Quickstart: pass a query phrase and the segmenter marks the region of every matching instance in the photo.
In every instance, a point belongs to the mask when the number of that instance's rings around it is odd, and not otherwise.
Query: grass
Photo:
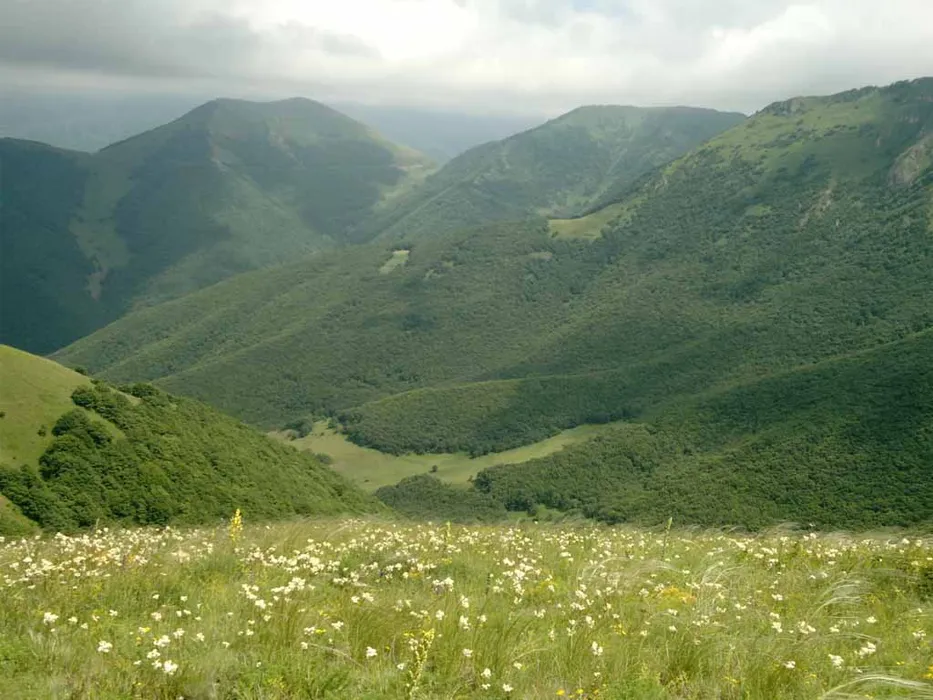
[[[332,459],[331,465],[335,470],[369,491],[374,491],[380,487],[394,484],[407,477],[430,472],[436,465],[437,471],[433,474],[440,480],[453,484],[464,484],[482,469],[503,464],[518,464],[553,454],[570,445],[577,444],[606,431],[608,425],[585,425],[563,431],[552,437],[522,447],[472,458],[465,453],[419,454],[393,455],[357,445],[349,441],[344,435],[329,428],[326,421],[319,421],[306,437],[288,441],[296,448],[326,455]],[[284,439],[284,433],[273,433],[274,436]]]
[[[15,465],[23,463],[34,463],[52,440],[50,428],[63,413],[74,408],[70,395],[77,386],[90,385],[90,379],[51,361],[43,359],[8,346],[0,345],[0,409],[3,413],[0,423],[0,462]],[[45,434],[39,434],[43,426]]]
[[[914,533],[859,535],[777,531],[751,536],[731,532],[537,525],[527,522],[505,527],[410,525],[374,520],[319,520],[243,528],[241,520],[214,529],[97,531],[80,536],[0,541],[0,627],[0,695],[8,700],[54,698],[360,698],[719,698],[754,698],[933,697],[933,607],[933,540]]]
[[[616,203],[582,217],[566,219],[551,219],[548,223],[551,233],[554,237],[575,239],[594,240],[601,237],[603,228],[614,219],[626,213],[627,205],[623,203]]]
[[[387,274],[398,268],[406,265],[408,261],[411,251],[407,249],[398,249],[392,251],[391,256],[379,269],[380,274]]]

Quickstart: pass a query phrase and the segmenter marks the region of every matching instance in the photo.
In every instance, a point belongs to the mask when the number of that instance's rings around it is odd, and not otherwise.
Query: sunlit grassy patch
[[[395,455],[353,444],[342,434],[329,428],[326,421],[318,421],[306,437],[288,441],[296,448],[326,455],[331,459],[330,465],[338,472],[370,491],[396,483],[404,478],[429,472],[444,482],[465,484],[482,469],[501,464],[517,464],[554,454],[565,447],[582,442],[610,429],[612,425],[585,425],[563,431],[549,438],[525,446],[475,457],[462,453],[411,454]],[[282,437],[282,433],[274,433],[275,437]]]

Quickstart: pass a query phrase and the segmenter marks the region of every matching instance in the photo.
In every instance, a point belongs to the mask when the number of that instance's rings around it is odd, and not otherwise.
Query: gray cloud
[[[933,73],[933,3],[928,0],[525,0],[342,0],[338,3],[297,0],[0,0],[0,85],[29,84],[65,87],[168,90],[246,96],[308,95],[321,98],[554,113],[587,102],[650,104],[685,103],[748,111],[795,94],[830,92]]]
[[[147,77],[186,77],[227,76],[233,78],[254,76],[271,59],[286,61],[294,50],[316,51],[324,55],[378,58],[378,52],[351,35],[342,35],[292,21],[265,32],[255,30],[247,18],[224,14],[221,8],[206,7],[192,16],[188,16],[191,4],[182,0],[0,0],[0,65],[30,67],[41,66],[67,72],[87,70],[108,74]]]

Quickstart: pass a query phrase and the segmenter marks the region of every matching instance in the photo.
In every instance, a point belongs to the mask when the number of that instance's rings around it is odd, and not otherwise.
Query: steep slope
[[[131,308],[179,296],[239,272],[285,260],[296,253],[336,246],[392,192],[419,178],[428,165],[425,157],[384,141],[365,126],[311,100],[294,99],[269,104],[220,99],[197,108],[176,121],[89,155],[63,151],[28,142],[0,139],[0,222],[3,264],[0,339],[39,352],[48,352],[112,320]]]
[[[44,527],[68,530],[101,522],[151,524],[207,522],[229,516],[237,507],[259,519],[326,513],[372,511],[376,507],[371,499],[310,455],[292,450],[194,400],[170,396],[148,385],[126,386],[120,392],[44,359],[0,345],[2,392],[0,396],[0,437],[3,445],[0,466],[0,524],[6,532],[21,530],[26,517]]]
[[[528,131],[471,149],[451,161],[408,196],[400,198],[360,229],[359,239],[374,235],[410,240],[447,231],[499,221],[523,219],[533,215],[571,216],[587,209],[609,192],[624,187],[648,171],[683,154],[709,138],[744,120],[744,115],[691,108],[642,108],[618,106],[585,106]]]

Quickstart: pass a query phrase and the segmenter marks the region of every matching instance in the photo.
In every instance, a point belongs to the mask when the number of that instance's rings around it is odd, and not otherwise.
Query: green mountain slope
[[[58,150],[31,142],[0,139],[0,227],[2,231],[2,320],[0,339],[39,352],[48,352],[114,319],[131,308],[183,295],[236,273],[288,259],[297,253],[333,247],[387,198],[423,175],[429,165],[422,155],[385,142],[365,126],[311,100],[294,99],[269,104],[219,99],[197,108],[174,122],[108,147],[93,155]]]
[[[659,523],[672,516],[680,522],[757,527],[785,520],[824,526],[869,527],[933,523],[933,329],[895,342],[707,394],[644,416],[650,423],[626,425],[557,454],[520,465],[488,468],[476,477],[476,490],[513,509],[523,510],[541,505],[562,510],[577,510],[602,520]]]
[[[585,210],[610,192],[623,188],[648,171],[683,154],[704,141],[744,120],[744,115],[691,108],[642,108],[619,106],[585,106],[528,131],[474,148],[453,159],[409,195],[398,199],[361,228],[358,237],[402,238],[410,240],[447,231],[499,221],[519,220],[535,215],[572,216]]]
[[[61,352],[62,361],[89,366],[116,380],[144,379],[204,399],[259,425],[276,427],[314,412],[337,414],[353,441],[386,451],[489,452],[526,444],[581,423],[623,420],[658,423],[675,444],[691,446],[695,429],[712,410],[700,398],[746,386],[791,386],[796,372],[881,348],[918,338],[922,349],[933,322],[933,166],[933,79],[776,104],[631,185],[614,201],[598,235],[565,237],[537,219],[421,238],[403,252],[377,243],[235,278],[209,290],[132,315]],[[772,419],[779,427],[779,444],[770,453],[759,444],[741,453],[752,469],[773,469],[808,432],[793,391],[786,388],[768,395],[779,414],[760,424],[746,424],[732,437],[702,447],[709,461],[683,462],[698,470],[714,463],[728,446],[759,441]],[[885,454],[878,441],[837,439],[835,426],[812,438],[833,454],[834,464],[873,465]],[[913,351],[897,362],[898,380],[925,372],[922,353]],[[822,414],[847,416],[849,394],[827,392]],[[905,459],[930,467],[927,441],[908,438]],[[703,431],[723,430],[721,415]],[[881,387],[874,393],[879,403],[892,398]],[[843,514],[827,505],[827,517],[844,520]],[[927,420],[928,407],[919,405],[917,421]],[[589,464],[598,466],[611,458],[596,456]],[[865,368],[865,381],[882,370]]]
[[[137,384],[118,391],[44,359],[0,345],[0,442],[0,526],[3,532],[18,532],[31,521],[47,528],[68,530],[101,522],[151,524],[207,522],[229,516],[237,507],[257,519],[328,513],[373,511],[376,507],[370,498],[307,453],[300,453],[194,400],[168,395],[148,385]]]

